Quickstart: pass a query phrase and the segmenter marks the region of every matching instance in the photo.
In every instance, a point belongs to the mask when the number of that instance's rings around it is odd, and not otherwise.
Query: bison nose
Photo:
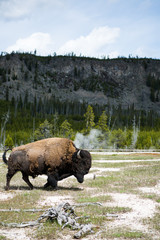
[[[78,179],[79,184],[80,183],[83,183],[84,179]]]

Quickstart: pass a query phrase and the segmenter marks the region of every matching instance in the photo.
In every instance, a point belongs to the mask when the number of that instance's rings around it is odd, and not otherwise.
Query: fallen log
[[[11,208],[7,209],[0,209],[0,212],[22,212],[20,211],[25,212],[42,212],[45,210],[43,209],[16,209]],[[93,203],[86,203],[74,204],[71,206],[76,207],[82,207],[92,205],[97,205],[101,206],[103,205],[99,202],[95,202]]]
[[[15,209],[9,208],[11,209],[0,209],[0,212],[41,212],[45,210],[43,209]]]
[[[36,226],[42,223],[42,220],[51,220],[54,221],[55,219],[62,228],[63,229],[67,226],[71,227],[71,229],[75,230],[79,230],[74,236],[74,238],[78,239],[89,233],[93,233],[93,225],[91,224],[80,224],[76,221],[80,218],[78,217],[77,217],[74,211],[74,207],[86,206],[95,204],[97,203],[87,203],[74,205],[72,206],[68,203],[62,203],[61,205],[60,203],[57,207],[53,207],[48,209],[35,221],[26,222],[22,223],[8,223],[0,222],[1,225],[7,227],[21,228],[33,226]],[[19,210],[19,209],[15,209],[15,211],[20,211]],[[10,211],[14,211],[13,209],[8,210]],[[35,209],[30,209],[30,211],[33,210],[35,211]],[[99,202],[98,205],[101,205]],[[37,210],[40,211],[41,209]],[[29,209],[27,210],[28,212],[29,210]]]

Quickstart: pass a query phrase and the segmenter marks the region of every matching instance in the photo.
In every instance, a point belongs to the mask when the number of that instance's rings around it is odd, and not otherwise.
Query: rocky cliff
[[[160,60],[148,59],[127,58],[109,59],[98,59],[70,56],[41,57],[30,54],[22,54],[14,53],[9,54],[1,55],[0,60],[0,99],[9,100],[22,98],[24,102],[26,97],[28,102],[33,102],[35,98],[43,100],[44,98],[49,99],[54,96],[54,98],[58,99],[62,102],[68,101],[72,102],[77,101],[82,103],[83,102],[94,105],[108,105],[116,107],[120,105],[123,110],[134,105],[134,109],[150,111],[151,110],[155,111],[160,114]]]

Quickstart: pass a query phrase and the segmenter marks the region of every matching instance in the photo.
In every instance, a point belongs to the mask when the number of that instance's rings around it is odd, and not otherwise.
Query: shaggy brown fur
[[[54,170],[57,167],[63,162],[61,161],[67,162],[71,162],[72,160],[72,156],[76,149],[72,141],[68,139],[62,138],[48,138],[50,139],[45,139],[31,143],[14,148],[12,150],[13,154],[16,151],[25,151],[28,159],[30,163],[30,170],[33,171],[33,169],[38,168],[38,160],[40,157],[43,158],[46,165],[50,170]]]

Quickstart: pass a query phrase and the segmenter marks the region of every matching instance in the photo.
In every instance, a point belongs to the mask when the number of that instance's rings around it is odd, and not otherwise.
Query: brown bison
[[[6,176],[6,190],[8,190],[10,186],[10,181],[16,172],[21,171],[23,180],[29,185],[30,189],[33,189],[33,186],[29,180],[29,176],[36,177],[36,176],[44,174],[48,176],[47,182],[44,187],[52,186],[53,188],[57,188],[57,182],[72,175],[76,177],[79,183],[82,183],[84,180],[84,175],[88,173],[91,166],[91,156],[89,152],[85,150],[81,150],[76,148],[74,144],[71,140],[63,138],[49,138],[13,148],[8,160],[6,158],[6,153],[9,149],[4,152],[3,156],[3,160],[8,166],[8,172]]]

